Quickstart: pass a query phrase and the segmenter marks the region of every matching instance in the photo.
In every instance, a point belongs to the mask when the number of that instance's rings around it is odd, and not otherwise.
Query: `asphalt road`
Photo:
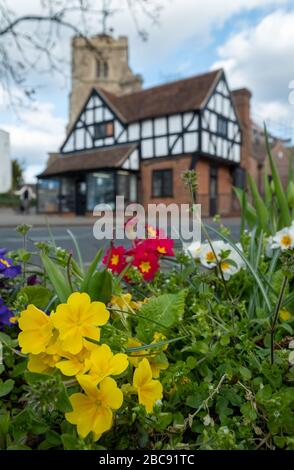
[[[103,247],[107,248],[109,245],[109,241],[105,240],[101,241],[95,239],[93,235],[93,227],[89,225],[90,226],[77,226],[55,227],[51,228],[56,245],[72,251],[74,256],[76,255],[75,247],[71,237],[67,232],[68,229],[73,233],[77,240],[82,254],[83,260],[85,264],[89,263],[93,258],[99,248]],[[13,228],[2,228],[0,230],[0,248],[4,247],[10,250],[14,250],[22,247],[22,239]],[[34,242],[41,241],[46,242],[50,240],[50,236],[47,227],[37,227],[31,229],[29,236],[28,249],[34,249]],[[238,240],[239,232],[240,223],[238,219],[229,219],[223,221],[223,224],[230,228],[233,239]],[[130,242],[119,240],[118,244],[126,246]],[[177,248],[181,247],[181,242],[177,239],[174,244]],[[201,238],[205,238],[203,234]],[[211,238],[215,238],[213,234]],[[216,224],[210,224],[214,226]]]

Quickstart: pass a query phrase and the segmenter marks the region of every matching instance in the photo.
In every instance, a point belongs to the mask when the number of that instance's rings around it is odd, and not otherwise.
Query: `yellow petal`
[[[145,357],[139,364],[137,368],[134,373],[133,380],[133,385],[137,388],[141,387],[152,380],[152,371],[149,363],[147,359]]]
[[[114,379],[107,377],[100,384],[100,388],[101,398],[102,402],[107,404],[110,408],[114,409],[118,409],[122,406],[123,400],[123,395],[122,391],[118,388],[116,383]]]
[[[83,346],[83,337],[82,337],[80,329],[78,327],[74,327],[67,331],[65,335],[59,335],[62,340],[62,348],[66,351],[70,352],[72,354],[77,354],[82,350]]]
[[[127,355],[122,353],[119,353],[114,355],[109,364],[110,365],[111,375],[119,375],[122,373],[127,369],[128,365],[128,359]]]
[[[77,379],[80,385],[88,396],[93,400],[98,400],[100,395],[99,396],[100,392],[97,387],[97,384],[90,375],[79,375],[78,374]]]
[[[44,312],[37,308],[33,305],[30,304],[25,311],[22,312],[19,319],[19,328],[22,330],[28,330],[41,329],[43,326],[51,323],[50,317],[47,316]]]
[[[46,362],[44,360],[44,354],[40,354],[36,355],[32,354],[30,354],[28,362],[28,366],[27,366],[29,371],[35,373],[44,373],[44,372],[49,370],[50,368]]]
[[[83,311],[87,309],[90,306],[91,302],[90,296],[86,293],[74,292],[69,297],[67,301],[67,304],[72,307],[73,310],[78,311]]]
[[[142,387],[142,388],[138,389],[138,393],[139,403],[144,405],[148,413],[152,412],[154,404],[155,404],[157,400],[161,400],[163,395],[163,390],[162,385],[159,381],[155,380],[152,380],[152,381]]]
[[[104,406],[100,406],[100,407],[96,409],[95,421],[93,426],[94,436],[100,435],[105,432],[111,429],[113,418],[113,414],[110,408]]]
[[[84,438],[93,430],[94,426],[97,408],[94,402],[88,397],[80,393],[76,393],[78,394],[74,394],[70,397],[70,401],[73,408],[73,411],[65,414],[66,419],[72,424],[77,424],[77,431],[80,436]]]
[[[92,302],[88,309],[85,312],[83,318],[86,323],[88,323],[99,326],[106,324],[109,319],[110,315],[109,311],[106,308],[105,304],[101,302],[95,301],[96,302]]]
[[[45,351],[48,343],[50,339],[50,332],[48,335],[44,336],[35,331],[22,331],[18,336],[18,341],[23,353],[28,354],[26,353],[38,354]]]
[[[70,360],[64,360],[60,361],[55,364],[55,367],[61,370],[62,374],[66,375],[67,376],[74,376],[81,372],[83,368],[83,364],[81,364],[78,360],[72,359]]]

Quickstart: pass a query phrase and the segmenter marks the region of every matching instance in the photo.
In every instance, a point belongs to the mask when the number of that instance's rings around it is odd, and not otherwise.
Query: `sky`
[[[252,114],[259,120],[265,120],[283,131],[287,136],[294,132],[294,101],[289,98],[294,89],[294,0],[160,0],[153,0],[162,6],[158,24],[153,24],[147,16],[138,11],[136,18],[142,28],[148,31],[148,41],[144,42],[139,38],[132,16],[127,8],[123,8],[123,0],[112,0],[113,4],[118,10],[110,21],[116,35],[129,35],[130,66],[135,73],[140,73],[144,79],[144,88],[170,81],[183,78],[218,68],[224,68],[231,89],[247,86],[252,92]],[[63,34],[56,49],[64,56],[64,76],[49,74],[39,77],[34,73],[27,77],[28,82],[38,85],[34,105],[25,109],[19,109],[17,113],[7,107],[5,100],[0,100],[0,128],[10,132],[12,157],[21,161],[25,169],[25,177],[28,182],[35,182],[35,176],[43,170],[50,151],[58,151],[65,137],[65,130],[68,114],[68,94],[70,90],[70,39],[68,34]],[[6,0],[8,6],[19,14],[36,13],[39,8],[40,0]],[[99,17],[92,16],[88,32],[95,34],[101,31]],[[102,0],[95,0],[99,6]]]

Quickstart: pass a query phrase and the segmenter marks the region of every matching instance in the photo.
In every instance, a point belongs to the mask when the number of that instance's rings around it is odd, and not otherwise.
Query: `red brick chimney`
[[[251,123],[250,102],[252,95],[249,89],[243,88],[232,91],[232,95],[236,110],[241,123],[242,129],[242,137],[241,160],[241,167],[250,173],[251,172],[252,148],[252,130]]]

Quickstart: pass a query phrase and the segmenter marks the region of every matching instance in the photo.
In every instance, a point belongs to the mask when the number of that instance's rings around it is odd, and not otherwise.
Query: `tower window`
[[[104,78],[107,78],[109,73],[109,67],[107,62],[104,62]]]
[[[98,79],[101,75],[101,64],[100,60],[96,60],[96,76]]]

